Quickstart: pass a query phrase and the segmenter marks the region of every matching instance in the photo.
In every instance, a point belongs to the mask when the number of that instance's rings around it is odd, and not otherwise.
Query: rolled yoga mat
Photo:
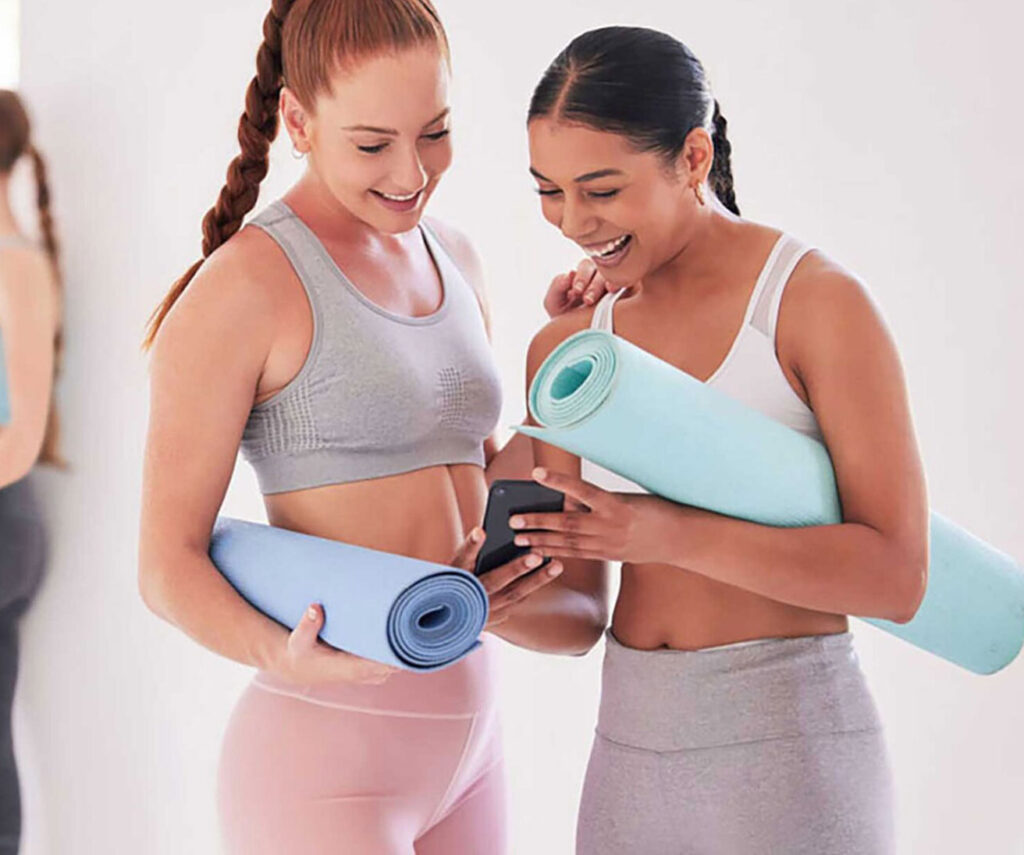
[[[535,421],[544,427],[519,426],[514,429],[590,460],[669,500],[776,527],[842,523],[840,502],[831,461],[825,445],[775,421],[615,335],[600,330],[585,330],[567,339],[551,353],[536,374],[529,391],[529,407]],[[930,518],[930,558],[927,591],[916,617],[904,625],[867,617],[868,622],[923,649],[980,674],[994,673],[1014,660],[1024,642],[1024,573],[1015,561],[933,511]]]
[[[488,614],[488,599],[484,588],[472,574],[447,566],[373,550],[266,525],[219,516],[210,540],[210,557],[219,570],[249,603],[290,629],[298,625],[310,603],[322,604],[326,619],[319,637],[330,645],[362,657],[416,671],[434,671],[452,664],[476,648]]]
[[[11,416],[9,399],[8,384],[4,352],[4,344],[2,330],[0,330],[0,426],[8,424]]]

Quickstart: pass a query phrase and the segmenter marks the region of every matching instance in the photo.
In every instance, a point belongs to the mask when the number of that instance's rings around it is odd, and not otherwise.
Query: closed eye
[[[446,129],[435,133],[423,135],[428,139],[432,141],[438,141],[446,137],[450,134],[450,129]]]

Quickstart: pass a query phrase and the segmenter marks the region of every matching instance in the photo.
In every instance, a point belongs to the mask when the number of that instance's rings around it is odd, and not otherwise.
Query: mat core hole
[[[576,392],[589,376],[594,368],[593,360],[581,360],[561,370],[555,378],[551,387],[551,395],[554,400],[563,400]]]
[[[451,608],[445,604],[439,607],[426,612],[418,618],[417,623],[420,628],[427,630],[434,629],[444,624],[449,618],[451,614]]]

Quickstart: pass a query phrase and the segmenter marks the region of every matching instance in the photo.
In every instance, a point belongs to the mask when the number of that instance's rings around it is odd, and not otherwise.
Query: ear
[[[308,153],[311,147],[311,139],[310,114],[301,103],[293,91],[284,86],[281,91],[279,103],[281,115],[287,132],[292,140],[293,145],[299,152]]]
[[[690,131],[686,138],[682,149],[677,159],[676,166],[677,174],[681,181],[687,184],[706,181],[712,167],[714,152],[714,146],[710,135],[704,127],[697,127]]]

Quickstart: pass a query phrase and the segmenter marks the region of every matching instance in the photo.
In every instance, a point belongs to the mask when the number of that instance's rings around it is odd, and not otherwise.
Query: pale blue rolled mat
[[[471,574],[457,568],[364,548],[271,526],[219,516],[212,534],[209,549],[211,560],[232,585],[253,606],[290,629],[298,625],[310,603],[322,604],[326,620],[319,637],[329,645],[365,658],[421,673],[448,667],[476,648],[488,615],[488,596],[479,581]]]
[[[0,329],[0,427],[9,423],[11,417],[6,367],[5,362],[3,336]]]
[[[830,458],[825,445],[775,421],[615,335],[600,330],[585,330],[567,339],[551,353],[536,374],[529,392],[529,408],[539,427],[520,426],[515,429],[590,460],[669,500],[762,524],[781,526],[806,526],[842,523],[840,502]],[[933,511],[930,518],[929,582],[917,615],[905,625],[872,618],[868,622],[923,649],[977,673],[990,675],[1015,659],[1024,641],[1024,572],[1016,561]]]

